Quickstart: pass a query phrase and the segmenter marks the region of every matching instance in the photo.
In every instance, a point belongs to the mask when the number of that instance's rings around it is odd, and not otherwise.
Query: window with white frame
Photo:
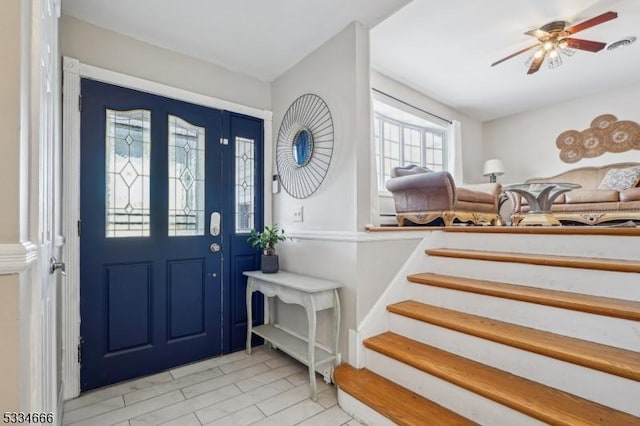
[[[448,131],[447,127],[431,122],[421,117],[416,116],[374,99],[374,136],[378,189],[386,192],[385,183],[389,178],[393,167],[414,164],[429,168],[435,171],[447,170],[447,141]]]

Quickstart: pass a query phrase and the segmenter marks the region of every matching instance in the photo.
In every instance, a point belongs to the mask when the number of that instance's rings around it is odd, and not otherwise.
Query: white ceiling
[[[217,64],[234,71],[239,71],[265,81],[272,81],[353,21],[359,21],[369,28],[375,25],[411,0],[62,0],[63,13],[152,44],[173,50]]]
[[[582,96],[615,87],[627,85],[640,81],[640,40],[633,44],[613,51],[603,50],[597,53],[578,51],[571,57],[563,57],[563,65],[555,69],[548,69],[546,62],[536,74],[528,75],[524,64],[529,55],[525,53],[491,68],[491,63],[535,43],[535,39],[522,33],[555,20],[565,20],[572,24],[580,22],[610,10],[618,13],[618,18],[578,33],[574,37],[610,43],[629,36],[636,36],[640,39],[640,0],[449,0],[445,1],[415,0],[371,31],[371,62],[375,69],[441,102],[482,121],[488,120]]]
[[[181,52],[266,81],[272,81],[355,19],[372,28],[371,37],[371,60],[375,69],[445,104],[483,121],[640,81],[640,41],[621,49],[596,53],[579,51],[556,69],[548,69],[545,64],[536,74],[526,75],[526,53],[492,68],[491,63],[531,44],[534,40],[522,33],[556,19],[576,23],[610,10],[618,12],[619,18],[579,33],[576,37],[610,43],[631,35],[640,37],[640,0],[414,0],[402,9],[409,0],[70,0],[62,0],[63,13],[155,45]]]

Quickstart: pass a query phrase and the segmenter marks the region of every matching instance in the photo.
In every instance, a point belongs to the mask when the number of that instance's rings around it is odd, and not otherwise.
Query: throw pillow
[[[391,173],[391,177],[399,177],[403,176],[410,175],[425,173],[429,173],[434,171],[426,167],[419,166],[414,164],[412,164],[405,166],[399,166],[392,168]]]
[[[598,188],[601,189],[607,189],[621,191],[635,187],[638,183],[640,179],[640,167],[639,166],[622,169],[610,169],[604,177]]]

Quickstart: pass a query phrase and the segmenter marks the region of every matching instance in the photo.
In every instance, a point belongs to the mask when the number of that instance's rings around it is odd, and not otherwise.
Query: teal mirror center
[[[313,152],[313,137],[310,131],[306,129],[301,129],[303,130],[298,131],[293,139],[292,146],[293,156],[295,163],[298,167],[302,167],[306,165],[310,160],[312,156]]]

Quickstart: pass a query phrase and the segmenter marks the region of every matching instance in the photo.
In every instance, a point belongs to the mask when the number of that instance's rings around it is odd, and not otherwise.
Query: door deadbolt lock
[[[210,235],[213,236],[217,236],[220,234],[220,230],[221,216],[220,212],[212,212],[210,218]]]
[[[210,251],[214,253],[219,252],[221,250],[221,246],[217,243],[212,243],[210,246]]]

